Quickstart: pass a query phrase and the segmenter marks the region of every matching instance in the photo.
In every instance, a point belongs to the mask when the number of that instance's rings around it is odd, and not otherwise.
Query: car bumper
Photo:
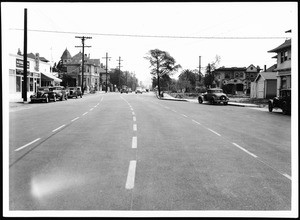
[[[40,101],[45,101],[47,99],[45,98],[30,98],[31,100],[31,102]]]

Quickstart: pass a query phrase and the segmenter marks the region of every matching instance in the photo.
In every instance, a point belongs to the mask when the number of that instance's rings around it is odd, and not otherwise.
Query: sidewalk
[[[164,97],[159,99],[163,100],[180,101],[192,102],[193,103],[198,103],[198,100],[196,99],[187,99],[179,98],[175,98],[166,93],[163,93]],[[247,103],[242,103],[229,101],[231,100],[229,99],[228,105],[234,106],[245,107],[254,107],[259,108],[260,106],[255,104]]]

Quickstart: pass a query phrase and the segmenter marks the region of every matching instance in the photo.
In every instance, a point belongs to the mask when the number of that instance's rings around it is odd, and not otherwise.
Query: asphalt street
[[[271,113],[253,108],[242,108],[234,106],[215,105],[159,100],[153,93],[139,94],[106,93],[86,95],[81,99],[71,99],[59,102],[29,104],[10,110],[9,117],[9,210],[127,210],[139,211],[202,210],[266,210],[275,211],[291,210],[291,117],[278,112]]]

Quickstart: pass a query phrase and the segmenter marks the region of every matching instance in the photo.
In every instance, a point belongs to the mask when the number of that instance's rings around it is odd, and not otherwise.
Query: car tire
[[[45,103],[48,103],[49,102],[49,98],[47,97],[46,96]]]
[[[227,105],[228,103],[229,102],[224,102],[224,105]]]
[[[285,102],[283,102],[282,107],[282,111],[284,115],[287,115],[288,113],[287,107],[287,103]]]
[[[82,99],[82,94],[80,96]]]
[[[210,100],[210,104],[213,104],[211,105],[215,104],[215,102],[214,98],[211,98]]]
[[[268,103],[268,108],[269,112],[272,112],[273,110],[273,106],[271,102]]]
[[[54,96],[53,101],[56,102],[57,100],[56,101],[56,96]]]
[[[198,103],[201,104],[203,103],[203,100],[200,96],[198,99]]]
[[[78,95],[76,95],[76,100],[78,97]]]

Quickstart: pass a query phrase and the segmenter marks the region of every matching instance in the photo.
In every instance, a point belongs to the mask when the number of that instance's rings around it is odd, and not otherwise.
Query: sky
[[[275,48],[284,42],[286,38],[298,38],[298,7],[297,2],[215,2],[203,3],[199,2],[181,3],[138,2],[126,3],[72,3],[68,2],[62,3],[28,3],[21,2],[17,3],[1,3],[2,29],[5,43],[2,52],[4,56],[9,53],[16,54],[19,47],[23,53],[24,8],[27,8],[28,18],[28,53],[38,53],[53,63],[59,61],[63,52],[67,48],[73,57],[82,49],[74,46],[81,46],[81,40],[74,36],[88,36],[93,38],[86,40],[85,44],[91,48],[85,48],[85,53],[94,59],[99,59],[105,64],[106,52],[110,58],[108,62],[108,68],[115,68],[119,65],[117,60],[121,57],[121,70],[135,73],[137,78],[145,85],[151,85],[150,62],[144,58],[150,50],[155,49],[166,51],[183,67],[171,77],[177,78],[181,71],[185,69],[195,70],[199,65],[203,68],[215,60],[216,55],[221,56],[219,67],[247,67],[253,65],[267,68],[275,64],[274,53],[268,53],[268,51]],[[293,33],[284,33],[291,28]]]

